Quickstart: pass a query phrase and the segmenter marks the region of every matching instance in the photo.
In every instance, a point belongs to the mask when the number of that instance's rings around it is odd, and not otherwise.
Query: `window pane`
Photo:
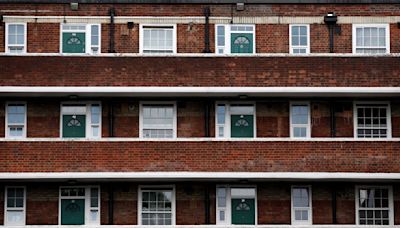
[[[174,51],[173,42],[174,37],[173,36],[173,31],[174,31],[173,27],[143,27],[143,35],[144,33],[143,42],[143,52],[146,53],[171,53]]]
[[[147,190],[142,192],[142,225],[172,225],[172,190]],[[143,213],[144,210],[147,213]]]
[[[296,207],[308,207],[309,205],[309,200],[308,189],[306,188],[293,188],[292,192],[293,196],[293,206]]]

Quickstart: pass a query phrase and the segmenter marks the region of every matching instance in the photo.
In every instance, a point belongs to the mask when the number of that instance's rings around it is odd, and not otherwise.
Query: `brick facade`
[[[255,57],[251,58],[213,57],[208,58],[204,57],[100,57],[93,58],[87,57],[16,57],[2,56],[0,60],[2,66],[2,86],[197,86],[245,86],[268,87],[398,87],[400,82],[399,58],[394,57]]]

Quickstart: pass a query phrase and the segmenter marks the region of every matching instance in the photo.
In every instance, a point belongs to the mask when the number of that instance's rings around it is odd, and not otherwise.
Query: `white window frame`
[[[93,101],[87,102],[78,101],[76,102],[62,102],[60,105],[60,129],[59,134],[59,138],[68,139],[63,137],[63,116],[64,114],[68,115],[69,114],[86,115],[85,137],[83,138],[90,139],[97,139],[102,138],[102,106],[101,102],[97,102]],[[91,117],[91,106],[93,105],[98,105],[100,110],[100,119],[98,124],[92,124]],[[75,113],[65,112],[63,111],[63,107],[64,105],[68,105],[72,106],[74,105],[78,106],[85,107],[86,112],[79,112]],[[99,136],[95,137],[93,134],[92,130],[92,126],[96,126],[98,125],[99,131]]]
[[[393,226],[394,224],[394,211],[393,192],[393,187],[391,186],[385,185],[381,186],[375,185],[357,185],[355,188],[355,201],[356,210],[355,217],[356,215],[355,221],[356,219],[356,225],[368,227],[369,226],[381,226],[379,225],[360,225],[359,216],[359,210],[363,208],[360,207],[359,201],[360,197],[359,193],[361,192],[359,190],[363,188],[373,188],[378,189],[376,188],[384,189],[388,189],[389,211],[389,225],[380,225],[383,226]],[[375,208],[378,209],[380,208]]]
[[[76,55],[89,54],[96,55],[101,53],[101,24],[91,23],[92,24],[80,23],[60,23],[60,35],[59,50],[61,54],[66,55]],[[63,50],[63,32],[84,32],[85,34],[85,53],[64,53]],[[99,44],[97,45],[92,45],[91,42],[91,26],[92,26],[95,25],[99,26]],[[85,26],[85,30],[65,30],[63,29],[63,25],[74,26]],[[98,47],[98,52],[96,53],[93,52],[92,47]]]
[[[254,200],[255,202],[255,225],[258,225],[258,213],[257,186],[255,185],[216,185],[216,211],[215,209],[216,215],[216,225],[232,225],[232,209],[231,202],[232,198],[231,191],[232,189],[243,188],[254,188],[255,192]],[[218,188],[225,188],[226,192],[226,207],[224,208],[219,208],[218,205],[218,198],[217,194],[218,192]],[[221,221],[219,215],[220,210],[221,211],[225,211],[225,221]]]
[[[352,27],[352,50],[353,54],[366,55],[376,55],[389,54],[390,52],[390,28],[389,24],[353,24]],[[362,47],[357,47],[356,44],[357,38],[356,29],[359,28],[364,28],[366,27],[372,27],[381,28],[385,28],[385,34],[386,52],[384,53],[371,54],[365,53],[357,53],[356,50],[358,48],[375,48],[371,46],[370,47],[366,46]]]
[[[225,54],[244,55],[252,55],[256,54],[256,25],[254,24],[215,24],[215,38],[214,36],[215,42],[215,54],[221,55]],[[253,52],[251,53],[242,54],[236,53],[231,53],[231,33],[244,33],[253,34],[253,41],[252,39],[253,45]],[[218,33],[217,35],[218,30],[218,26],[224,26],[225,30],[225,46],[218,46]],[[253,27],[253,31],[231,31],[231,26],[249,26]],[[221,49],[222,48],[224,49],[223,53],[219,53],[217,49]]]
[[[18,55],[19,54],[23,54],[27,52],[27,23],[5,23],[5,52],[10,54],[14,54]],[[23,51],[20,53],[14,53],[10,52],[9,47],[10,46],[9,41],[8,35],[9,33],[9,26],[11,25],[23,25],[24,27],[24,40]]]
[[[358,124],[357,119],[358,119],[357,106],[380,105],[386,105],[387,107],[387,112],[386,110],[387,117],[386,115],[387,121],[387,135],[386,139],[388,139],[392,138],[392,134],[391,117],[391,107],[390,102],[386,101],[381,102],[379,101],[355,101],[357,102],[353,102],[353,130],[354,138],[370,139],[371,140],[377,139],[378,138],[370,137],[371,138],[358,137],[358,131],[357,133],[358,128]],[[381,138],[384,139],[386,138]]]
[[[312,206],[312,189],[310,185],[294,185],[292,186],[291,187],[291,221],[292,225],[312,225],[313,221],[312,214],[313,207]],[[307,209],[306,207],[302,208],[298,207],[294,207],[293,190],[296,188],[304,188],[308,189],[309,199],[309,206]],[[308,210],[308,220],[304,221],[300,221],[295,219],[295,213],[296,209],[299,209]]]
[[[16,101],[14,102],[8,102],[6,103],[5,116],[5,137],[8,138],[16,138],[14,139],[22,138],[26,138],[27,136],[27,111],[28,113],[27,107],[27,103],[25,102],[20,102]],[[8,122],[8,109],[9,105],[24,105],[25,109],[25,113],[23,129],[22,136],[10,136],[10,134]],[[15,126],[20,126],[19,124],[15,124]],[[12,126],[14,126],[13,124]]]
[[[5,187],[4,204],[4,225],[7,226],[21,226],[26,225],[26,187],[24,186],[7,186]],[[14,208],[8,208],[7,205],[7,197],[8,189],[10,189],[11,188],[23,188],[24,192],[23,208],[18,209],[18,210]],[[22,224],[15,224],[8,221],[8,211],[15,211],[13,210],[21,211],[22,209],[23,213],[23,222],[20,223]]]
[[[308,24],[290,24],[289,27],[289,48],[290,54],[299,55],[303,55],[310,54],[310,25]],[[305,46],[300,46],[302,45],[297,46],[293,46],[292,41],[292,28],[296,26],[305,26],[307,31],[307,45]],[[304,48],[306,49],[306,53],[294,53],[293,50],[295,48]]]
[[[171,214],[172,212],[171,219],[171,225],[176,225],[176,189],[175,185],[139,185],[138,188],[138,195],[137,216],[138,220],[137,223],[138,225],[147,226],[152,226],[152,225],[143,225],[142,222],[142,196],[143,190],[141,189],[147,188],[155,190],[155,191],[160,190],[166,189],[170,189],[172,190],[171,209]],[[171,226],[169,225],[153,225],[154,228],[154,226]]]
[[[61,205],[61,200],[64,199],[84,199],[85,201],[85,224],[83,225],[100,225],[101,219],[101,191],[100,186],[96,185],[89,185],[87,186],[60,186],[59,189],[59,202],[58,209],[59,207],[58,218],[58,224],[61,225],[61,214],[62,210]],[[93,207],[91,207],[91,197],[90,193],[91,188],[97,188],[98,190],[98,207],[95,209],[98,210],[98,214],[97,221],[95,222],[91,222],[90,217],[90,213]],[[64,188],[84,188],[85,190],[85,196],[61,196],[61,189],[63,189]],[[64,225],[67,226],[69,225]]]
[[[257,138],[257,117],[256,115],[257,111],[256,102],[246,102],[240,101],[236,102],[232,101],[233,102],[221,101],[217,101],[215,104],[215,137],[218,138],[224,139],[225,138],[232,138],[231,135],[231,114],[230,107],[233,105],[244,105],[253,106],[254,108],[253,118],[254,120],[253,138]],[[224,133],[224,137],[219,137],[219,133],[218,126],[222,124],[218,124],[218,112],[217,114],[218,105],[225,105],[225,116]],[[247,138],[241,138],[243,139],[249,139]]]
[[[290,103],[289,111],[290,127],[290,137],[296,139],[312,138],[311,137],[311,111],[310,102],[308,101],[293,101],[291,102]],[[293,124],[292,117],[292,106],[296,106],[294,105],[300,105],[307,106],[308,108],[308,124]],[[305,127],[307,128],[307,132],[306,137],[294,137],[294,127]]]
[[[170,55],[177,54],[177,25],[175,24],[140,24],[139,39],[139,53],[145,55]],[[172,27],[173,31],[172,33],[173,35],[173,48],[172,53],[144,53],[144,27]]]
[[[161,105],[159,106],[166,105],[172,105],[173,107],[173,135],[172,139],[173,139],[177,138],[177,106],[176,101],[158,101],[160,102],[154,101],[141,101],[139,105],[140,105],[139,112],[139,138],[144,138],[143,131],[143,106],[150,105]],[[172,138],[145,138],[148,139],[161,140],[166,139],[170,139]]]

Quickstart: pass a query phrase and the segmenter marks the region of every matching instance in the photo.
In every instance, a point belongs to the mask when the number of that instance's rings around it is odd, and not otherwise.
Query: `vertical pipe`
[[[108,214],[108,223],[109,225],[113,225],[114,223],[114,216],[113,218],[114,212],[114,191],[113,186],[110,185],[109,187],[108,196],[109,197],[108,202],[108,209],[109,207]]]
[[[205,185],[205,224],[210,224],[210,199],[209,195],[210,193],[209,189],[209,185],[207,185],[209,184]]]
[[[331,127],[331,137],[336,137],[336,120],[335,111],[336,107],[335,102],[331,102],[330,107],[330,113],[331,119],[330,123]]]
[[[205,34],[204,35],[204,39],[205,47],[203,51],[205,53],[211,53],[210,46],[210,39],[209,26],[210,8],[211,7],[208,7],[204,8],[205,23],[204,27],[205,26],[204,30]]]
[[[329,45],[330,53],[334,53],[334,30],[335,26],[334,24],[330,24],[329,26],[328,24],[329,29],[329,33],[330,39]]]
[[[209,126],[210,112],[210,108],[208,100],[206,100],[205,103],[204,116],[205,120],[204,122],[205,126],[204,130],[205,128],[205,137],[210,137]]]
[[[115,41],[114,37],[115,33],[115,25],[114,21],[115,13],[115,9],[113,8],[112,7],[109,11],[110,17],[109,34],[109,53],[115,53]]]
[[[114,137],[114,104],[111,102],[109,102],[109,116],[108,114],[109,118],[109,137]]]
[[[337,196],[336,188],[337,187],[333,186],[332,191],[332,224],[337,224]]]

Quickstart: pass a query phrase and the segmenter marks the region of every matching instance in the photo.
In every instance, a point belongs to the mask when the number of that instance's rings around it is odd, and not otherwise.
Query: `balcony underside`
[[[294,141],[290,142],[258,141],[215,141],[203,142],[189,141],[167,142],[145,141],[129,142],[85,141],[5,141],[0,143],[1,164],[0,169],[1,173],[14,172],[259,172],[263,173],[268,172],[318,172],[365,173],[400,173],[400,142],[394,141],[327,141]]]

